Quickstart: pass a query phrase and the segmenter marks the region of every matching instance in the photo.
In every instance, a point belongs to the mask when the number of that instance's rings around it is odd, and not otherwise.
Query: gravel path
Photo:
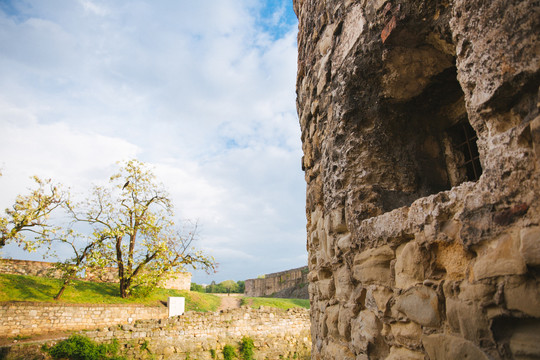
[[[221,303],[217,310],[219,311],[223,310],[227,310],[231,309],[240,308],[241,298],[244,295],[240,294],[214,294],[221,298]]]

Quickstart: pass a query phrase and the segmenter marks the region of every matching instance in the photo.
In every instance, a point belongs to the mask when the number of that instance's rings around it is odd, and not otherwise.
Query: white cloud
[[[116,161],[133,157],[154,165],[156,173],[169,189],[181,217],[201,220],[203,230],[201,247],[215,249],[221,271],[212,279],[247,278],[269,271],[280,271],[274,267],[283,258],[283,265],[302,266],[305,258],[304,180],[300,168],[300,132],[296,114],[294,85],[296,74],[296,30],[288,23],[279,23],[287,10],[278,2],[245,0],[173,2],[135,1],[126,4],[85,0],[74,2],[32,0],[27,2],[13,1],[14,14],[0,13],[0,70],[0,166],[3,170],[0,204],[5,207],[8,200],[21,190],[22,179],[34,174],[53,177],[75,188],[109,177]],[[264,20],[259,12],[266,6],[273,9]]]

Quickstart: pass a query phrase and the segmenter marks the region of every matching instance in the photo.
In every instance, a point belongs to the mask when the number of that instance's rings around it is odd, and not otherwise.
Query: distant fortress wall
[[[0,274],[7,274],[24,275],[44,277],[55,278],[62,278],[62,272],[56,268],[56,263],[50,262],[24,260],[6,259],[0,259]],[[118,282],[117,268],[111,267],[107,267],[98,269],[87,268],[79,279],[95,282],[112,283]],[[187,272],[182,272],[172,275],[170,279],[166,280],[163,287],[167,289],[189,290],[191,282],[191,273]]]
[[[246,296],[255,297],[267,296],[286,297],[296,298],[294,297],[307,298],[308,296],[307,287],[308,279],[307,281],[308,267],[307,266],[280,272],[268,274],[263,277],[255,279],[249,279],[245,281],[245,292]],[[305,296],[300,295],[305,292]]]

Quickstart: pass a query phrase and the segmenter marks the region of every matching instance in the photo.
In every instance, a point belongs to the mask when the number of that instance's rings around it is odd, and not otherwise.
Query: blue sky
[[[194,1],[0,0],[0,170],[0,207],[5,208],[31,184],[29,177],[34,174],[55,179],[69,186],[73,192],[84,194],[91,184],[103,181],[113,172],[117,161],[136,158],[153,166],[158,177],[169,189],[179,218],[198,219],[202,225],[199,247],[214,255],[219,263],[219,272],[211,276],[195,272],[194,280],[201,283],[228,279],[241,280],[305,265],[307,260],[305,245],[305,185],[301,168],[300,132],[295,105],[296,49],[297,24],[291,1],[221,0]],[[6,246],[1,255],[16,258],[41,259],[37,254],[25,254],[15,247]]]

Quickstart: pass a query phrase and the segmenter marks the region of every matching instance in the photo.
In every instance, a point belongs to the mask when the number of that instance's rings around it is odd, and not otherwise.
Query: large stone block
[[[339,335],[338,325],[339,319],[339,313],[340,309],[339,305],[335,305],[333,306],[327,307],[325,311],[326,317],[326,321],[325,321],[329,336],[338,337]]]
[[[478,256],[474,263],[472,270],[473,274],[475,280],[480,280],[491,277],[509,275],[524,274],[526,271],[526,264],[519,250],[519,238],[512,234],[505,234],[494,240],[484,243],[477,251]]]
[[[444,334],[432,334],[434,335],[423,336],[422,342],[427,353],[430,359],[437,360],[461,360],[465,359],[484,360],[489,360],[489,357],[484,352],[471,342],[455,336]]]
[[[394,251],[387,245],[386,245],[379,248],[367,250],[355,256],[354,261],[353,274],[354,278],[364,284],[376,283],[384,285],[390,286],[392,274],[391,273],[390,263],[394,258]]]
[[[423,282],[424,276],[426,257],[420,249],[418,243],[412,241],[400,246],[396,251],[395,274],[395,286],[403,290]]]
[[[335,292],[335,286],[333,278],[328,279],[320,280],[317,283],[318,292],[320,300],[321,299],[327,299],[332,298]]]
[[[345,266],[340,267],[335,273],[335,293],[338,300],[342,302],[346,302],[350,297],[353,288],[350,270]]]
[[[375,312],[380,311],[383,315],[387,308],[387,304],[392,297],[393,293],[390,289],[382,286],[375,285],[371,285],[367,287],[366,298],[366,307],[370,309]]]
[[[504,295],[506,306],[509,309],[520,311],[527,315],[535,317],[540,317],[540,280],[516,278],[508,280],[505,286]]]
[[[406,348],[398,347],[391,347],[390,352],[390,354],[384,359],[387,360],[423,360],[425,359],[424,354],[419,352],[410,350]]]
[[[352,7],[347,13],[344,26],[342,26],[343,30],[338,43],[335,49],[335,52],[333,58],[333,62],[339,67],[345,59],[363,32],[366,22],[361,4]]]
[[[421,325],[432,327],[437,327],[440,323],[439,304],[437,295],[433,289],[423,286],[410,289],[398,297],[396,301],[396,307],[398,311],[406,315],[410,319]]]
[[[420,325],[414,322],[409,322],[405,323],[401,322],[396,322],[391,325],[391,333],[397,343],[404,346],[413,347],[418,347],[421,345],[422,329]]]
[[[465,339],[476,342],[485,336],[488,336],[487,331],[489,324],[478,303],[469,303],[453,298],[446,298],[446,317],[453,330],[461,334]]]
[[[491,299],[496,290],[494,286],[490,284],[476,283],[471,283],[467,280],[463,280],[459,285],[459,292],[458,299],[465,301],[472,301],[479,302],[485,299]],[[446,296],[450,296],[448,293]]]
[[[341,307],[339,312],[338,327],[338,331],[340,336],[348,341],[350,340],[351,336],[351,321],[354,315],[353,309],[348,307]]]
[[[525,261],[529,266],[540,266],[540,226],[535,226],[533,227],[525,228],[520,231],[520,236],[521,242],[519,250]]]
[[[374,343],[376,338],[380,333],[381,324],[376,315],[372,312],[368,310],[364,310],[359,313],[358,317],[352,320],[351,325],[351,342],[354,348],[359,352],[366,351],[368,348],[369,343]]]
[[[326,346],[324,350],[324,354],[323,359],[333,359],[352,360],[356,360],[355,356],[347,347],[340,343],[332,341],[330,341]]]

